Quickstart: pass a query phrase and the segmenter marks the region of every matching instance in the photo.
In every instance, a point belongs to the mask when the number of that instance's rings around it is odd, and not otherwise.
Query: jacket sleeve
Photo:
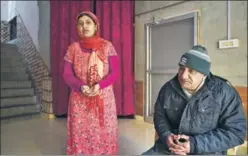
[[[166,137],[170,134],[172,133],[171,128],[171,126],[169,122],[164,108],[163,109],[164,101],[165,96],[164,98],[165,87],[162,87],[157,98],[157,100],[154,107],[154,119],[153,117],[155,129],[158,135],[160,140],[161,140],[164,145],[167,145],[166,141]]]
[[[246,132],[246,122],[243,108],[242,103],[240,97],[237,92],[233,88],[229,86],[229,87],[225,88],[224,95],[222,102],[222,107],[218,123],[219,124],[217,128],[213,130],[203,134],[198,134],[194,136],[191,136],[192,141],[191,144],[194,144],[194,151],[191,151],[191,153],[200,154],[202,153],[215,152],[227,151],[229,149],[244,143]]]

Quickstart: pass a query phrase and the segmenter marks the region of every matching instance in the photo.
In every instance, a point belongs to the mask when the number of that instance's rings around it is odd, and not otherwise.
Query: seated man
[[[154,120],[155,129],[159,137],[154,146],[142,155],[153,155],[176,154],[180,155],[195,154],[199,155],[204,154],[226,154],[228,149],[244,143],[246,130],[246,122],[242,103],[239,95],[235,89],[231,85],[228,81],[222,78],[211,74],[210,71],[210,58],[205,47],[199,45],[195,46],[189,51],[183,54],[179,63],[179,67],[178,74],[171,80],[164,84],[160,91],[155,105]],[[184,143],[179,142],[184,139]]]

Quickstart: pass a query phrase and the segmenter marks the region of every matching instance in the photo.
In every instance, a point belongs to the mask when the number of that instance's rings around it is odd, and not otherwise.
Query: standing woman
[[[96,16],[90,12],[81,12],[77,18],[77,28],[80,40],[75,42],[70,45],[64,58],[65,60],[63,77],[65,81],[71,88],[71,92],[69,100],[67,124],[68,133],[67,150],[67,155],[90,154],[94,154],[98,155],[102,154],[107,155],[111,155],[118,154],[118,128],[115,99],[112,85],[119,75],[119,68],[117,54],[111,42],[99,37],[99,22]]]

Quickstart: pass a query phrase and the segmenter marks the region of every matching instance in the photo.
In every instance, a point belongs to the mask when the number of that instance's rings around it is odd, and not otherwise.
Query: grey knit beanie
[[[192,49],[182,55],[182,56],[179,63],[180,66],[184,66],[190,68],[199,72],[205,75],[209,75],[210,71],[210,69],[211,61],[207,51],[206,48],[200,45],[196,45],[192,47]]]

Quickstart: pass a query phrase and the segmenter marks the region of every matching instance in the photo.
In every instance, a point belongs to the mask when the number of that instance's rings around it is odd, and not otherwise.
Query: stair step
[[[19,58],[20,59],[15,58],[17,59],[2,59],[1,57],[1,65],[10,64],[15,64],[20,65],[18,64],[23,64],[23,61]]]
[[[1,49],[8,50],[18,50],[18,48],[16,44],[1,44]]]
[[[1,62],[1,68],[10,68],[13,67],[11,68],[15,67],[13,68],[20,67],[24,67],[24,63],[22,62]]]
[[[1,74],[6,72],[17,73],[26,73],[27,71],[25,67],[18,67],[14,68],[8,67],[1,67]]]
[[[0,52],[1,56],[1,59],[4,59],[2,60],[7,59],[21,59],[22,58],[22,54],[18,52],[17,48],[16,50],[12,50],[2,49],[1,47],[1,54]]]
[[[12,49],[5,48],[1,48],[1,56],[9,56],[11,55],[15,56],[13,55],[20,56],[21,56],[19,52],[18,53],[18,49],[12,48],[14,49],[10,48]]]
[[[8,75],[6,74],[1,73],[1,81],[25,81],[29,80],[29,75],[25,73],[19,75],[9,74]]]
[[[17,45],[16,44],[2,43],[1,44],[1,48],[15,49],[17,48]]]
[[[2,117],[1,120],[1,124],[7,124],[14,123],[22,121],[30,120],[34,119],[38,119],[42,117],[40,112],[36,113],[24,114],[14,116],[6,117]]]
[[[21,55],[18,51],[17,49],[2,49],[1,47],[1,58],[7,58],[5,57],[10,58],[12,56],[15,58],[19,57],[20,59]]]
[[[14,54],[9,56],[3,55],[2,54],[0,60],[1,58],[1,64],[6,64],[7,61],[7,63],[10,62],[12,63],[17,62],[23,62],[23,58],[20,56],[16,56],[16,54]]]
[[[13,97],[28,96],[34,96],[34,89],[32,88],[28,88],[26,89],[1,89],[1,98],[8,97]]]
[[[1,76],[4,77],[19,77],[20,75],[20,77],[28,75],[27,73],[19,72],[1,72]]]
[[[1,98],[1,108],[14,107],[18,106],[19,105],[31,104],[35,104],[36,102],[36,96],[23,96],[23,97],[7,98]]]
[[[1,108],[1,119],[4,118],[8,117],[12,117],[26,114],[32,114],[39,113],[40,111],[40,107],[38,105],[34,104],[25,104],[27,105],[22,105],[15,107],[5,108]]]
[[[1,81],[1,89],[7,88],[5,89],[10,88],[8,89],[13,88],[11,89],[18,88],[31,88],[32,86],[32,85],[31,81]]]
[[[16,55],[16,57],[5,55],[1,55],[1,62],[8,61],[22,61],[22,59],[19,55],[18,58]]]
[[[20,53],[13,51],[9,52],[1,52],[1,60],[8,59],[12,59],[17,60],[22,58],[22,55]]]

